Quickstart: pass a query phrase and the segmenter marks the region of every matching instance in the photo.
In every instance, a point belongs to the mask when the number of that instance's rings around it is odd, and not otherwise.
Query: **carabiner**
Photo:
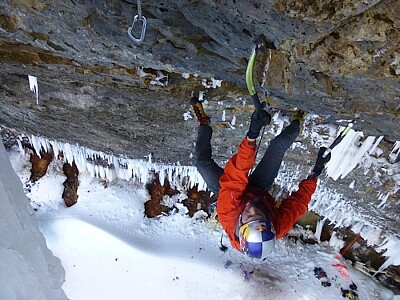
[[[131,27],[128,28],[128,34],[131,39],[135,42],[139,43],[143,41],[145,36],[146,26],[146,18],[143,16],[135,15],[134,18],[133,22]],[[138,38],[133,35],[132,31],[134,24],[138,21],[142,21],[142,23],[143,23],[140,37]]]

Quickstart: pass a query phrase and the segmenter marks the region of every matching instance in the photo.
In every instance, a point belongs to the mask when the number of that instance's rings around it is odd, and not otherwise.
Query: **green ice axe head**
[[[261,36],[259,36],[255,42],[256,46],[253,50],[250,57],[247,67],[246,72],[246,82],[249,93],[253,101],[256,110],[260,110],[260,101],[257,94],[254,84],[253,79],[253,70],[257,54],[257,51],[262,48],[275,49],[276,49],[273,43],[265,38],[262,34]]]
[[[255,48],[252,52],[250,59],[247,66],[246,73],[246,82],[249,93],[253,101],[256,110],[260,110],[260,101],[257,94],[253,81],[253,69],[255,61],[257,48]]]

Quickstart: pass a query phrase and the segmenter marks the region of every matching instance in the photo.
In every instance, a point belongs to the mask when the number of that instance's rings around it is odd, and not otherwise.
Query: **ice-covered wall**
[[[372,218],[361,211],[342,194],[326,185],[328,177],[336,180],[349,176],[352,170],[359,168],[370,170],[377,170],[384,165],[380,158],[378,146],[383,137],[368,136],[365,140],[361,141],[363,133],[351,129],[340,144],[332,150],[332,158],[326,169],[326,176],[321,176],[317,189],[310,204],[309,209],[324,217],[337,227],[348,227],[365,239],[369,245],[373,246],[387,258],[384,268],[390,265],[400,265],[400,256],[395,253],[400,239],[397,234],[387,230],[381,222],[374,222]],[[144,185],[149,181],[152,173],[158,174],[162,185],[167,178],[171,185],[179,190],[190,188],[197,184],[201,191],[207,186],[195,167],[188,166],[159,164],[151,162],[151,157],[147,160],[139,160],[120,157],[93,150],[77,145],[73,145],[31,135],[31,136],[19,136],[20,141],[27,140],[33,147],[39,156],[41,150],[52,151],[56,154],[62,153],[63,161],[70,163],[75,162],[80,172],[88,172],[91,176],[111,181],[118,178],[125,180],[133,180]],[[299,180],[302,179],[301,170],[298,165],[296,170],[284,161],[275,183],[282,187],[286,187],[289,192],[297,189]],[[339,127],[330,131],[328,140],[324,140],[323,136],[312,132],[303,133],[313,138],[315,146],[330,144],[343,128]],[[385,194],[377,191],[379,203],[377,209],[385,205],[390,194],[398,191],[400,181],[398,181],[389,193]],[[275,125],[269,129],[276,135],[283,129],[283,119],[277,114],[273,117]],[[393,160],[397,160],[398,150],[398,142],[391,153]],[[25,153],[21,142],[20,151]]]
[[[47,152],[52,151],[57,154],[62,152],[65,161],[71,164],[74,160],[78,168],[79,172],[88,172],[94,177],[112,181],[117,178],[128,180],[134,180],[142,184],[146,184],[149,180],[150,176],[154,173],[159,175],[160,182],[163,186],[166,178],[172,186],[178,188],[190,188],[197,184],[200,191],[206,189],[206,184],[198,172],[195,167],[189,166],[157,164],[151,162],[151,155],[148,161],[136,159],[130,159],[107,154],[100,151],[94,151],[78,145],[73,145],[31,135],[28,138],[34,149],[36,154],[40,155],[41,148]],[[22,144],[20,143],[20,150],[23,152]],[[103,165],[98,164],[99,159]],[[20,136],[21,140],[25,137]]]
[[[21,299],[32,299],[39,300],[46,299],[50,300],[67,299],[65,294],[61,287],[64,281],[65,274],[60,262],[51,252],[47,247],[44,237],[40,231],[28,199],[24,193],[21,182],[15,173],[8,158],[8,156],[2,143],[0,143],[0,230],[1,234],[0,243],[0,299],[8,300]]]

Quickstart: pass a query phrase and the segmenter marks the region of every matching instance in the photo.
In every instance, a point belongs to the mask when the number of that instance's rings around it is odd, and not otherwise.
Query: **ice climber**
[[[252,114],[249,129],[246,136],[239,146],[238,151],[227,163],[224,169],[218,166],[212,158],[211,142],[212,132],[210,125],[210,118],[205,112],[201,102],[196,98],[191,98],[190,103],[199,123],[195,152],[195,163],[198,170],[207,184],[208,188],[217,195],[217,209],[218,219],[229,238],[231,245],[236,249],[254,258],[265,259],[274,250],[275,240],[284,237],[302,214],[307,211],[308,206],[317,184],[317,178],[322,172],[326,163],[330,160],[330,154],[325,158],[321,157],[326,148],[321,147],[314,167],[308,177],[300,182],[298,190],[282,201],[279,207],[268,191],[272,185],[280,167],[285,152],[292,144],[300,132],[300,126],[304,116],[303,112],[297,113],[291,123],[277,136],[273,139],[258,165],[249,176],[249,172],[255,162],[256,150],[256,140],[260,133],[261,128],[269,124],[271,119],[270,115],[265,109],[257,110]]]

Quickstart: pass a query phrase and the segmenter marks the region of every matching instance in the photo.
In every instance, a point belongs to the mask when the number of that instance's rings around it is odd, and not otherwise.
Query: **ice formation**
[[[0,243],[0,299],[4,300],[21,299],[43,299],[66,300],[67,298],[62,288],[63,283],[65,280],[65,274],[59,259],[55,257],[47,247],[46,242],[38,227],[38,223],[33,210],[25,194],[20,180],[13,169],[5,149],[2,143],[0,143],[0,204],[1,208],[0,213],[0,228],[2,236]]]
[[[38,105],[39,100],[39,96],[38,85],[37,78],[34,76],[28,75],[29,82],[30,86],[30,90],[35,94],[36,98],[36,104]]]
[[[395,163],[398,159],[400,152],[400,141],[396,141],[392,150],[390,154],[389,155],[389,160],[391,163]]]
[[[365,154],[374,152],[383,137],[378,138],[371,136],[367,137],[360,147],[358,145],[363,134],[352,129],[350,129],[349,133],[343,138],[342,142],[337,145],[332,151],[332,157],[326,168],[327,175],[333,179],[336,180],[340,178],[343,179],[347,175],[358,165]]]
[[[193,119],[192,115],[190,111],[188,111],[184,113],[183,116],[184,120],[186,121],[190,119]]]
[[[48,140],[42,137],[30,136],[29,140],[38,155],[42,148],[47,151],[52,148],[55,153],[62,152],[65,161],[69,163],[75,162],[80,172],[88,172],[93,176],[111,181],[117,178],[128,180],[134,180],[145,185],[150,180],[153,173],[159,174],[161,185],[167,179],[173,187],[183,190],[198,184],[199,190],[206,190],[206,184],[195,167],[152,163],[150,157],[148,161],[118,157],[71,144]],[[384,266],[400,264],[400,255],[397,250],[400,244],[399,238],[395,236],[389,236],[377,225],[370,222],[347,201],[345,196],[323,185],[327,177],[321,176],[319,185],[309,205],[309,210],[325,217],[317,226],[316,238],[320,237],[322,226],[327,219],[337,227],[350,227],[354,233],[359,234],[369,245],[378,247],[378,251],[386,251],[382,254],[388,258]],[[332,157],[325,174],[335,180],[346,177],[354,168],[361,165],[365,168],[372,165],[378,158],[370,156],[377,153],[379,142],[383,139],[370,136],[362,141],[363,133],[351,130],[343,140],[332,152]],[[283,162],[275,182],[279,185],[286,187],[288,191],[296,190],[301,176],[299,168],[289,170],[285,162]],[[328,140],[321,141],[321,137],[314,136],[314,132],[304,133],[309,135],[316,145],[323,144],[329,145],[329,141],[335,139],[335,133],[342,131],[330,128],[330,136]],[[274,126],[270,129],[279,133],[285,122],[276,114],[273,119]],[[377,192],[377,198],[380,202],[377,208],[384,207],[390,194]],[[335,236],[329,241],[332,246],[339,247],[340,243]],[[391,156],[397,156],[400,148],[400,144],[396,143]],[[354,180],[349,187],[354,188]],[[100,160],[102,164],[95,164]]]
[[[235,126],[236,120],[236,116],[233,116],[231,122],[229,123],[233,126]]]
[[[374,246],[378,252],[383,252],[382,255],[387,257],[387,260],[381,268],[382,270],[390,265],[400,265],[400,253],[398,249],[400,246],[400,239],[395,235],[389,233],[380,228],[379,224],[372,223],[361,213],[352,206],[345,196],[332,189],[328,188],[324,183],[328,179],[324,176],[321,176],[316,192],[315,192],[309,205],[309,210],[314,212],[324,217],[324,222],[327,218],[335,227],[350,228],[355,234],[359,234],[370,246]],[[378,158],[371,156],[377,154],[379,149],[378,146],[382,138],[370,136],[361,141],[363,134],[353,130],[349,132],[338,146],[333,149],[332,153],[332,157],[326,169],[326,175],[334,180],[347,176],[351,171],[357,167],[361,167],[365,169],[375,168],[379,165]],[[298,184],[301,177],[299,170],[288,169],[287,165],[283,162],[275,182],[279,185],[285,187],[290,191],[297,190]],[[377,199],[379,203],[376,208],[381,209],[386,205],[390,195],[398,192],[400,182],[399,179],[391,191],[385,193],[377,191]],[[314,140],[314,144],[328,146],[335,138],[335,132],[341,132],[341,128],[338,130],[331,132],[329,140],[321,141],[321,136]],[[335,247],[339,245],[336,237],[332,237],[330,244]],[[399,151],[400,146],[397,142],[391,154],[397,155],[396,151]],[[315,235],[318,239],[321,224],[318,223]],[[354,188],[355,182],[354,179],[350,184],[349,188]],[[309,131],[312,140],[315,138],[314,133]]]
[[[213,78],[209,79],[202,79],[202,85],[206,88],[214,88],[214,89],[218,87],[221,87],[222,81],[223,80],[217,80]]]
[[[127,180],[133,180],[144,185],[150,180],[153,173],[159,175],[160,182],[163,186],[166,178],[172,186],[178,188],[191,188],[197,184],[200,191],[206,189],[206,184],[194,166],[169,165],[159,164],[143,160],[118,157],[101,152],[92,150],[76,145],[49,140],[45,138],[32,135],[28,138],[36,153],[39,157],[41,148],[47,152],[53,150],[55,154],[62,152],[65,162],[72,164],[73,161],[77,165],[79,172],[89,172],[91,176],[112,181],[117,178]],[[21,152],[23,151],[21,142],[19,143]],[[102,165],[96,164],[101,159]]]
[[[319,220],[317,223],[316,227],[315,238],[319,241],[320,241],[322,230],[325,223],[326,219],[322,219],[324,220]]]

